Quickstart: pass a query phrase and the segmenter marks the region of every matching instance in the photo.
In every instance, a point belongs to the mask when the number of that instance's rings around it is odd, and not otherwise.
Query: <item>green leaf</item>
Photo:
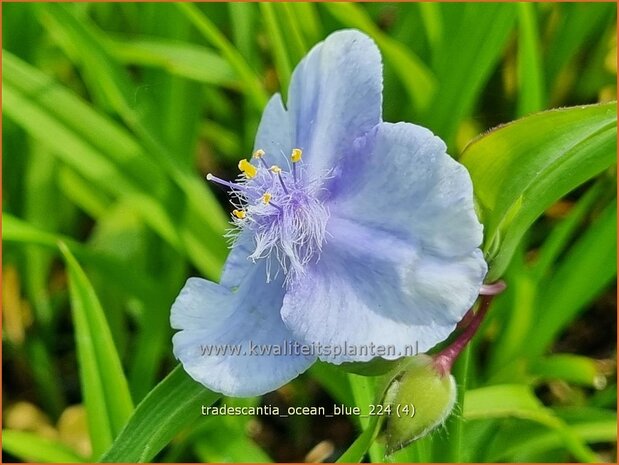
[[[188,41],[194,37],[192,27],[173,4],[149,4],[144,6],[144,18],[140,21],[141,39],[152,43],[146,44],[153,53],[164,52],[168,58],[167,63],[174,62],[169,71],[159,68],[144,69],[140,76],[140,86],[136,90],[136,107],[143,99],[148,105],[142,119],[142,128],[156,137],[158,144],[162,146],[165,157],[175,162],[173,164],[184,172],[191,172],[194,166],[197,141],[197,129],[202,116],[203,104],[202,84],[190,78],[194,69],[198,70],[198,77],[207,77],[212,81],[221,79],[220,71],[227,73],[229,82],[235,81],[234,73],[226,61],[219,57],[215,51],[192,44]],[[108,44],[110,58],[114,58],[112,47]],[[183,77],[178,71],[186,73],[190,79]],[[140,92],[142,87],[146,92]]]
[[[84,80],[92,91],[99,105],[106,109],[113,109],[121,115],[127,114],[133,111],[130,104],[132,95],[132,85],[127,73],[116,63],[108,59],[108,52],[104,45],[103,36],[92,24],[87,17],[78,17],[76,10],[69,4],[38,3],[37,8],[40,19],[44,26],[61,46],[74,63],[78,63],[84,75]]]
[[[433,459],[457,463],[464,461],[463,454],[467,449],[464,445],[465,422],[463,417],[460,413],[462,404],[464,406],[466,392],[469,385],[472,381],[469,370],[471,365],[472,354],[474,350],[473,344],[468,344],[453,366],[452,373],[457,382],[456,406],[451,415],[447,417],[444,426],[447,434],[433,436],[433,450],[434,454]]]
[[[248,63],[254,67],[261,66],[261,60],[259,59],[255,40],[255,36],[257,12],[257,6],[251,3],[235,2],[230,2],[228,5],[230,16],[234,46]]]
[[[238,83],[234,71],[228,62],[212,51],[204,47],[187,42],[161,39],[137,37],[129,40],[125,39],[117,39],[109,42],[109,47],[112,54],[125,64],[139,65],[162,68],[170,73],[200,82],[233,88],[238,88]]]
[[[600,460],[589,447],[570,430],[568,426],[549,409],[545,407],[534,395],[529,386],[513,384],[515,385],[495,385],[471,390],[466,392],[463,415],[466,420],[497,418],[518,418],[535,422],[554,430],[561,436],[564,445],[578,460],[586,462],[595,462]]]
[[[3,71],[3,89],[10,100],[5,103],[4,109],[9,117],[49,148],[67,164],[74,166],[76,170],[98,186],[103,192],[118,193],[146,187],[153,183],[160,184],[165,182],[164,173],[150,161],[139,144],[131,134],[115,122],[96,111],[86,102],[42,72],[8,52],[4,52],[2,57]]]
[[[63,242],[80,261],[95,268],[109,281],[128,294],[142,301],[148,308],[163,297],[159,292],[160,286],[151,278],[112,256],[99,253],[84,245],[64,236],[42,231],[34,226],[7,213],[2,214],[2,242],[8,242],[32,244],[56,250],[58,242]]]
[[[522,2],[517,4],[519,29],[518,38],[518,80],[519,84],[518,105],[518,115],[523,116],[530,113],[542,110],[544,106],[544,77],[541,60],[540,43],[537,22],[537,9],[535,4]]]
[[[420,17],[423,24],[428,41],[432,49],[436,50],[440,45],[443,36],[444,26],[440,10],[440,5],[429,2],[419,2],[417,5],[419,9]]]
[[[239,136],[237,132],[213,121],[207,120],[202,122],[200,129],[200,134],[220,152],[232,161],[238,162],[238,154],[242,152],[241,143]]]
[[[361,462],[366,453],[371,447],[379,433],[380,424],[379,420],[381,417],[377,415],[373,415],[370,419],[368,424],[361,435],[359,435],[350,447],[338,458],[337,463],[357,463]]]
[[[547,39],[547,48],[544,59],[549,84],[554,84],[561,71],[565,69],[567,64],[571,61],[577,60],[581,55],[580,50],[588,47],[595,39],[599,37],[607,24],[615,21],[611,18],[616,17],[617,11],[616,6],[611,3],[586,3],[576,2],[574,3],[558,3],[554,5],[557,22],[554,26],[552,36]]]
[[[369,414],[370,405],[377,404],[376,391],[376,378],[372,377],[357,375],[350,373],[347,375],[354,402],[353,405],[360,407],[362,416],[358,418],[362,430],[366,430],[373,427],[372,418]],[[371,442],[369,449],[369,455],[372,462],[380,462],[384,455],[384,446],[375,442]]]
[[[308,17],[303,17],[298,10],[295,9],[292,3],[286,2],[282,2],[280,3],[274,3],[275,8],[282,13],[284,23],[286,26],[286,30],[291,36],[291,56],[293,56],[292,63],[298,63],[310,49],[303,35],[303,23],[312,18]],[[309,13],[313,12],[309,9]]]
[[[422,118],[421,122],[444,139],[451,148],[460,122],[472,113],[479,96],[505,50],[505,46],[510,36],[516,18],[515,5],[506,3],[485,3],[472,2],[460,4],[437,4],[443,14],[441,41],[435,41],[436,45],[432,50],[433,71],[438,84],[435,95]]]
[[[338,402],[351,406],[355,405],[351,388],[347,373],[339,369],[334,365],[318,361],[310,367],[309,372],[310,376],[321,385],[324,390],[328,392],[331,397]]]
[[[530,116],[498,128],[474,141],[466,148],[461,161],[469,169],[481,211],[482,220],[485,226],[484,250],[490,265],[488,281],[496,280],[503,274],[521,238],[532,223],[550,206],[564,195],[615,163],[616,153],[616,102],[603,104],[547,111]]]
[[[67,446],[55,440],[43,437],[31,432],[4,429],[2,432],[2,450],[26,462],[63,463],[77,463],[87,461]]]
[[[500,430],[486,449],[487,453],[483,460],[489,462],[513,462],[516,455],[523,451],[533,454],[551,450],[562,449],[563,439],[556,431],[534,427],[526,427],[520,422],[515,422],[514,424]],[[612,419],[592,419],[568,426],[570,431],[583,442],[594,444],[604,442],[615,443],[617,435],[617,424],[616,417]]]
[[[222,236],[226,223],[221,207],[197,178],[178,173],[178,169],[165,170],[150,157],[130,133],[94,110],[83,101],[38,70],[6,52],[3,55],[3,108],[7,116],[19,124],[32,136],[47,146],[51,152],[95,185],[99,191],[118,197],[129,197],[136,209],[151,228],[175,248],[186,255],[206,276],[217,277],[226,253],[225,242]],[[172,183],[172,178],[184,194],[184,197]]]
[[[427,109],[436,90],[436,80],[433,74],[422,61],[403,44],[395,40],[381,30],[361,6],[353,3],[335,3],[322,3],[327,10],[343,24],[347,26],[357,28],[366,33],[374,39],[381,50],[385,60],[395,71],[405,88],[413,104],[420,110]]]
[[[272,463],[273,461],[251,438],[247,437],[247,433],[245,429],[232,428],[220,419],[216,424],[213,424],[207,434],[197,438],[193,441],[196,454],[200,461],[206,463]]]
[[[585,356],[569,354],[554,354],[543,358],[536,359],[531,363],[530,372],[534,375],[544,379],[559,379],[565,381],[598,389],[603,389],[607,382],[605,377],[601,372],[600,365],[597,361]]]
[[[196,5],[188,3],[178,3],[177,6],[208,42],[220,51],[222,55],[236,72],[243,84],[243,90],[250,98],[257,110],[262,110],[268,99],[267,93],[262,86],[259,78],[254,72],[242,56],[207,16],[203,14]]]
[[[554,271],[553,275],[544,284],[539,303],[540,312],[535,325],[528,336],[528,342],[522,351],[534,359],[546,350],[559,333],[568,326],[581,311],[612,282],[616,275],[617,231],[616,201],[613,201],[577,241]]]
[[[273,51],[274,59],[280,84],[281,91],[283,95],[287,95],[289,82],[292,71],[288,50],[284,41],[284,36],[280,27],[275,13],[274,4],[267,2],[261,2],[260,6],[263,18],[270,41],[270,44]]]
[[[86,83],[91,91],[102,99],[100,106],[114,110],[139,137],[140,154],[138,158],[142,165],[147,165],[148,170],[138,170],[136,166],[129,167],[145,180],[139,188],[147,194],[137,196],[139,210],[154,229],[176,249],[191,258],[202,272],[210,277],[217,278],[225,253],[224,241],[221,235],[226,226],[226,218],[219,204],[211,193],[204,188],[204,181],[196,178],[192,171],[193,165],[188,159],[190,151],[186,142],[195,132],[186,133],[188,127],[197,126],[198,111],[192,106],[182,106],[190,104],[188,89],[184,84],[175,89],[186,97],[182,99],[171,98],[166,101],[172,106],[163,105],[164,116],[157,114],[157,110],[161,110],[152,99],[142,95],[136,106],[136,92],[140,89],[129,79],[129,74],[110,53],[107,36],[86,18],[80,18],[78,10],[67,5],[53,4],[38,4],[42,18],[54,32],[59,44],[84,73]],[[145,121],[147,116],[156,117],[156,121],[164,121],[163,128],[151,129]],[[182,158],[175,156],[164,143],[164,139],[174,149],[184,152]],[[168,115],[180,110],[183,120]],[[164,181],[159,183],[154,176],[147,176],[153,172]],[[210,236],[208,247],[204,241],[205,236]],[[72,114],[71,118],[79,120],[79,114]],[[188,119],[193,114],[193,123]],[[179,188],[185,195],[180,195]]]
[[[144,399],[136,408],[134,413],[112,446],[101,459],[102,462],[147,462],[152,460],[173,438],[178,432],[187,427],[201,415],[201,405],[209,406],[216,402],[221,395],[210,391],[190,378],[179,365],[147,395]]]
[[[170,104],[163,107],[164,115],[158,113],[163,108],[146,95],[141,95],[139,100],[135,97],[140,88],[132,83],[128,73],[113,56],[109,49],[109,38],[91,22],[80,17],[77,10],[66,5],[52,4],[39,5],[43,15],[59,38],[59,44],[85,74],[89,89],[103,98],[104,107],[110,106],[139,137],[143,145],[142,150],[151,171],[159,171],[161,175],[170,177],[187,196],[189,206],[194,207],[191,213],[202,221],[200,236],[204,235],[204,230],[211,230],[219,235],[225,216],[214,213],[222,210],[211,194],[203,188],[196,188],[196,180],[192,175],[192,165],[187,154],[191,151],[184,140],[191,139],[194,132],[185,133],[186,129],[196,125],[199,113],[196,109],[197,105],[186,107],[194,100],[187,100],[189,88],[185,85],[175,89],[186,98],[178,99],[167,99]],[[151,179],[145,185],[152,190],[156,185],[160,194],[165,192],[166,182],[160,186]],[[147,118],[166,121],[162,128],[148,126]],[[163,142],[167,140],[172,149],[184,152],[181,160],[185,163],[179,164],[179,157],[174,155]],[[180,111],[184,118],[171,117],[167,114]],[[186,245],[193,252],[195,245],[191,238]],[[192,124],[187,118],[191,113],[194,120]],[[203,213],[206,209],[212,210],[208,216]],[[177,19],[183,20],[184,16],[179,14]],[[157,13],[161,16],[162,10],[157,8]],[[175,19],[169,14],[169,20]],[[204,252],[196,255],[201,256]]]
[[[106,210],[111,202],[109,196],[99,190],[77,173],[71,168],[65,165],[59,171],[56,181],[60,189],[66,198],[68,200],[91,217],[96,219],[104,215]]]
[[[297,21],[303,34],[308,40],[310,44],[316,44],[323,36],[320,17],[319,17],[316,4],[308,2],[286,2],[285,4],[287,8],[291,9],[297,17]]]
[[[26,298],[30,301],[40,334],[30,334],[26,343],[31,354],[38,353],[40,360],[33,372],[39,398],[45,398],[48,412],[55,416],[60,414],[64,408],[65,402],[63,388],[54,381],[59,375],[57,364],[49,347],[37,340],[40,336],[43,340],[54,337],[57,315],[52,304],[49,286],[49,278],[53,263],[53,254],[46,250],[30,248],[23,253],[25,261],[21,273]],[[48,230],[57,230],[74,207],[64,203],[56,182],[60,163],[52,157],[42,145],[31,142],[23,179],[24,184],[23,189],[24,195],[23,214],[30,222]]]
[[[169,291],[150,275],[142,272],[132,264],[119,259],[115,256],[77,242],[67,237],[43,231],[5,212],[2,219],[3,242],[8,243],[34,245],[58,252],[57,243],[62,240],[82,264],[102,277],[105,283],[122,292],[125,296],[137,299],[149,313],[157,311],[156,315],[146,315],[141,318],[140,331],[134,339],[129,376],[130,386],[136,399],[141,397],[144,385],[148,390],[148,385],[155,376],[161,354],[169,344],[168,332],[169,324],[166,302],[171,303],[173,296],[169,296]],[[140,389],[135,388],[139,385]]]
[[[607,191],[612,188],[613,181],[602,178],[597,182],[582,195],[570,210],[568,214],[556,225],[552,228],[544,242],[539,248],[535,263],[533,265],[533,271],[538,280],[545,275],[569,243],[578,229],[582,224],[585,218],[599,199],[606,188]]]
[[[524,385],[510,384],[496,385],[470,390],[465,394],[464,417],[468,419],[495,418],[499,418],[511,416],[525,418],[533,412],[540,411],[543,407],[542,403],[532,393],[530,387]]]
[[[79,264],[64,243],[58,243],[66,262],[70,289],[72,311],[74,324],[82,392],[88,416],[88,422],[94,456],[99,457],[109,446],[133,411],[133,406],[126,379],[103,311],[93,288]]]
[[[11,76],[10,60],[6,53],[3,56],[3,68],[5,72],[3,76],[3,94],[4,108],[8,116],[23,127],[30,131],[33,136],[45,144],[53,153],[62,155],[65,162],[72,165],[81,170],[85,177],[97,181],[103,191],[109,193],[120,191],[131,192],[133,189],[126,173],[122,173],[114,167],[110,160],[101,157],[95,148],[89,145],[87,141],[81,138],[74,133],[60,121],[54,118],[54,115],[44,109],[39,98],[39,102],[33,102],[28,96],[21,93],[5,76]],[[105,187],[102,182],[103,178],[107,179],[108,183]],[[48,92],[54,88],[47,88]],[[48,137],[51,133],[55,137]],[[88,160],[88,165],[83,161]],[[63,102],[59,102],[60,107]],[[100,131],[101,135],[105,131]]]

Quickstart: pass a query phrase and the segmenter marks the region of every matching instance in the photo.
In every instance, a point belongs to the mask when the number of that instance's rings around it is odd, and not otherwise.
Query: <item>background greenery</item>
[[[153,4],[5,4],[3,10],[3,441],[3,461],[91,461],[101,458],[119,461],[288,461],[338,459],[364,428],[365,432],[344,457],[380,461],[616,461],[616,106],[612,104],[540,114],[493,132],[465,147],[479,132],[544,109],[616,100],[616,4]],[[206,171],[234,178],[237,160],[249,154],[261,112],[270,93],[286,89],[292,68],[312,46],[334,30],[355,27],[373,36],[383,53],[385,69],[384,113],[386,121],[412,121],[429,127],[449,143],[450,152],[471,170],[486,231],[485,249],[493,278],[503,277],[510,287],[494,304],[480,334],[456,368],[461,406],[440,431],[387,458],[380,443],[370,446],[375,424],[356,418],[200,417],[199,405],[216,402],[218,398],[186,378],[171,356],[169,308],[188,275],[217,279],[226,255],[227,200],[203,181]],[[223,400],[229,405],[330,405],[334,402],[363,406],[374,400],[374,380],[344,373],[319,363],[300,378],[264,398]]]

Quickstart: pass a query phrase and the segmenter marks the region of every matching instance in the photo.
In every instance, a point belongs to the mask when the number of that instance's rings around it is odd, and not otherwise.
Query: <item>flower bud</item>
[[[446,420],[453,408],[456,398],[456,385],[454,377],[448,373],[443,375],[438,372],[434,365],[432,357],[425,355],[419,355],[411,358],[407,365],[392,379],[385,392],[383,403],[390,412],[383,431],[383,437],[386,442],[388,455],[425,436]]]

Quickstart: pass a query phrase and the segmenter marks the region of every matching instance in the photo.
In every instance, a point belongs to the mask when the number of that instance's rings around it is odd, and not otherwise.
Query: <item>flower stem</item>
[[[467,345],[453,368],[453,374],[458,382],[458,389],[456,402],[460,409],[460,414],[451,416],[446,425],[448,433],[449,440],[446,446],[448,454],[444,460],[453,463],[459,463],[463,461],[462,455],[463,447],[464,423],[462,414],[464,403],[464,397],[467,389],[468,379],[468,374],[471,356],[471,346]]]
[[[480,295],[488,295],[493,296],[498,294],[504,291],[506,287],[505,281],[500,280],[490,284],[483,284],[480,289]]]
[[[494,297],[505,289],[505,284],[502,280],[490,285],[483,285],[480,294],[480,306],[476,313],[472,309],[465,315],[464,320],[471,320],[457,338],[447,347],[435,356],[434,361],[434,365],[439,373],[443,376],[450,373],[453,365],[455,361],[466,346],[474,336],[483,320]],[[468,317],[470,313],[473,317]]]

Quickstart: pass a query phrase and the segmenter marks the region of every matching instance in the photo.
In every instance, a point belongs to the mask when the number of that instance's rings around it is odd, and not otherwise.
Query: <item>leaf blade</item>
[[[544,79],[541,58],[536,5],[531,3],[518,3],[518,25],[519,29],[518,40],[518,78],[520,90],[518,97],[518,115],[521,116],[544,109]]]
[[[344,25],[357,28],[366,33],[375,40],[384,55],[385,61],[389,62],[405,87],[411,101],[420,111],[427,109],[436,91],[437,83],[434,75],[422,60],[401,43],[397,41],[377,27],[367,12],[358,5],[353,3],[322,3],[324,8]]]
[[[501,127],[473,141],[465,150],[461,161],[469,169],[481,211],[482,220],[485,226],[485,236],[484,249],[490,261],[489,281],[498,279],[505,270],[520,240],[527,229],[549,206],[568,192],[615,163],[616,143],[616,101],[611,103],[546,111],[516,121]]]
[[[543,318],[540,314],[531,332],[524,352],[532,358],[539,356],[549,347],[556,338],[592,300],[611,284],[617,272],[616,264],[617,230],[616,202],[614,200],[573,246],[548,280],[544,284],[544,292],[540,299],[540,308],[544,310]]]
[[[126,379],[103,311],[93,288],[81,267],[67,246],[62,242],[58,244],[64,257],[68,272],[72,311],[75,329],[80,378],[84,400],[88,414],[88,421],[94,456],[98,457],[111,443],[133,411],[133,404]]]
[[[65,445],[52,439],[46,438],[30,432],[7,429],[2,429],[2,449],[10,454],[23,460],[29,462],[68,463],[78,463],[86,461],[81,457],[71,449]]]
[[[465,401],[463,414],[465,419],[500,418],[513,417],[533,421],[554,430],[560,435],[564,445],[578,460],[586,462],[595,462],[600,460],[595,453],[559,418],[549,409],[545,407],[533,393],[529,386],[514,384],[509,385],[493,385],[471,390],[465,394]]]
[[[257,110],[262,110],[268,99],[267,94],[262,85],[259,78],[253,71],[243,57],[221,32],[195,4],[179,3],[177,6],[208,42],[220,50],[222,55],[236,72],[241,80],[244,84],[244,89]]]
[[[212,405],[221,395],[210,391],[191,379],[179,365],[161,382],[152,390],[136,408],[134,413],[110,448],[101,458],[101,462],[146,462],[152,460],[160,450],[171,441],[175,434],[200,416],[200,405]]]

